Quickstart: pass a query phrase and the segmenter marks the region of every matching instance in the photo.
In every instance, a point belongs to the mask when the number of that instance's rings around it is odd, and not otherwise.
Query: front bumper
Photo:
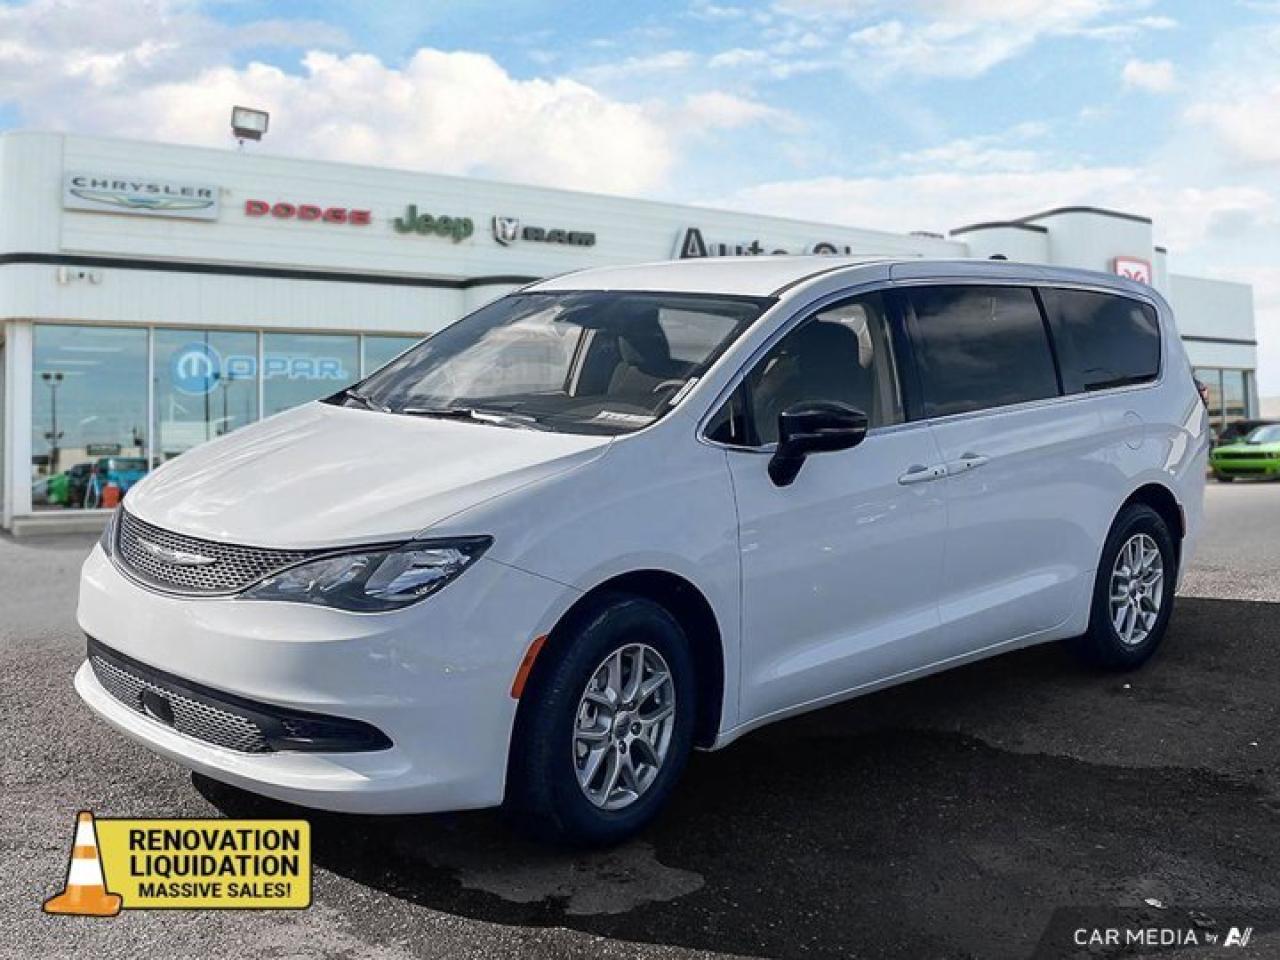
[[[1269,458],[1210,458],[1210,469],[1217,475],[1233,477],[1280,477],[1280,458],[1275,459]]]
[[[179,598],[148,591],[123,575],[97,547],[82,568],[78,620],[83,630],[113,651],[190,683],[278,708],[361,720],[387,735],[392,746],[371,752],[241,752],[188,736],[161,721],[131,709],[106,690],[87,661],[75,676],[76,689],[88,705],[117,729],[163,755],[208,776],[277,799],[321,809],[368,813],[411,813],[493,806],[502,801],[509,742],[517,702],[510,697],[510,686],[530,641],[547,630],[566,599],[564,586],[484,558],[437,595],[404,610],[380,614],[355,614],[302,604],[220,598]]]

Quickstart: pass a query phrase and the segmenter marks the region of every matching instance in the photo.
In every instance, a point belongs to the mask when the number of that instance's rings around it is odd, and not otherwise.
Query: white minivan
[[[1068,639],[1093,663],[1122,670],[1142,664],[1160,645],[1201,518],[1208,421],[1167,304],[1152,288],[1110,275],[1000,262],[759,257],[602,268],[542,281],[489,304],[419,344],[353,387],[183,453],[133,487],[83,569],[77,619],[89,639],[76,690],[101,717],[150,748],[210,777],[286,801],[337,811],[408,813],[504,805],[541,836],[581,843],[616,842],[649,822],[670,797],[692,747],[715,749],[770,721],[1029,644]]]

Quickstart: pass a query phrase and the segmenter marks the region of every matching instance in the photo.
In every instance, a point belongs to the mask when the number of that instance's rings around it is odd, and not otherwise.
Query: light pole
[[[51,476],[57,472],[58,463],[59,443],[63,435],[58,429],[57,406],[56,400],[57,390],[64,380],[63,371],[42,371],[41,378],[50,389],[51,417],[51,429],[44,434],[49,446],[49,475]]]

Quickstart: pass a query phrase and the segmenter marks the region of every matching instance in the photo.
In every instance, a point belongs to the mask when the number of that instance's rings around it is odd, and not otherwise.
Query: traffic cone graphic
[[[43,908],[46,913],[110,917],[120,913],[123,898],[107,891],[97,841],[93,814],[83,810],[78,816],[74,844],[64,891],[45,901]]]

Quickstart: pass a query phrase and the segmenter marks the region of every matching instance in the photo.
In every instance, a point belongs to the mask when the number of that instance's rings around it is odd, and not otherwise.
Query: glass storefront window
[[[1223,410],[1225,422],[1229,423],[1235,420],[1244,419],[1247,415],[1247,407],[1245,383],[1245,372],[1241,370],[1223,370]]]
[[[363,342],[363,375],[367,376],[385,365],[423,338],[410,337],[367,335],[362,338]]]
[[[359,339],[355,336],[312,334],[268,333],[263,335],[263,417],[268,416],[334,393],[344,386],[359,379]]]
[[[258,420],[257,332],[246,332],[157,329],[154,334],[154,455],[158,464],[199,444]]]
[[[35,324],[33,336],[32,455],[32,502],[36,509],[110,507],[147,471],[147,331],[143,329]]]

